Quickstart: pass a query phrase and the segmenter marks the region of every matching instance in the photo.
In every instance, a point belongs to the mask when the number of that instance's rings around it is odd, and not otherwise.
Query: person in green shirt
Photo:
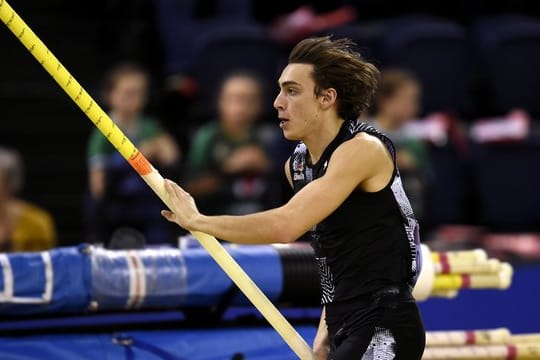
[[[218,120],[203,126],[197,131],[188,157],[187,168],[188,179],[186,187],[209,214],[244,214],[262,210],[270,206],[269,197],[270,182],[268,176],[270,168],[270,160],[264,147],[259,127],[255,125],[261,115],[262,105],[262,85],[255,75],[245,72],[235,72],[226,77],[221,87],[218,102]]]
[[[159,227],[159,217],[155,217],[150,209],[159,205],[159,201],[103,135],[96,128],[91,135],[88,146],[89,186],[91,198],[90,213],[90,231],[95,233],[90,236],[101,242],[106,242],[117,227],[133,227],[145,234],[148,241],[156,243],[170,240]],[[149,80],[145,71],[136,65],[126,64],[113,68],[106,79],[104,91],[105,100],[110,109],[109,113],[112,119],[158,170],[166,173],[175,168],[179,161],[180,152],[172,137],[162,129],[156,120],[145,115],[143,111],[147,101],[148,85]]]
[[[374,102],[374,116],[366,121],[387,135],[393,142],[397,150],[396,161],[402,177],[403,184],[417,218],[422,219],[424,214],[427,179],[430,172],[429,156],[425,144],[419,139],[409,136],[403,129],[407,123],[417,118],[420,109],[421,89],[420,83],[413,74],[400,69],[388,69],[381,73],[378,90]]]

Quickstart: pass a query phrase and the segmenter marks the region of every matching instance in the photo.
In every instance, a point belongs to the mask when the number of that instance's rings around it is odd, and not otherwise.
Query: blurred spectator
[[[418,116],[421,93],[421,87],[415,76],[405,71],[394,69],[389,69],[382,72],[377,95],[374,104],[374,117],[367,121],[390,137],[397,149],[396,160],[401,174],[404,187],[408,195],[417,218],[423,219],[424,211],[427,174],[429,173],[429,162],[427,150],[423,142],[418,139],[410,137],[403,131],[404,126]]]
[[[54,247],[56,243],[56,238],[55,229],[52,217],[49,213],[35,205],[18,199],[17,195],[22,186],[23,180],[22,165],[21,160],[18,154],[12,151],[6,149],[0,148],[0,251],[39,251],[48,249]]]
[[[163,243],[171,240],[164,222],[160,221],[159,211],[162,207],[161,203],[143,181],[101,133],[96,129],[92,134],[88,145],[89,181],[91,198],[90,213],[91,240],[102,242],[108,239],[117,227],[132,227],[141,231],[150,243]],[[164,132],[155,120],[142,114],[147,98],[147,92],[149,79],[145,71],[135,65],[126,64],[113,69],[106,79],[104,97],[110,109],[110,116],[128,137],[161,173],[172,177],[179,161],[179,150],[170,136]]]
[[[262,210],[270,206],[268,195],[270,188],[268,174],[271,167],[270,160],[264,148],[260,130],[256,125],[262,110],[262,85],[255,75],[245,72],[237,72],[226,77],[221,87],[218,102],[219,119],[199,128],[194,138],[188,161],[188,172],[189,180],[185,188],[197,199],[202,211],[211,214],[244,214]]]

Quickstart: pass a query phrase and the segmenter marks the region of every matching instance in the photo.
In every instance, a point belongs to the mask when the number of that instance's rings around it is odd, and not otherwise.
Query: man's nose
[[[282,98],[281,91],[276,97],[273,104],[274,108],[278,110],[284,110],[284,106]]]

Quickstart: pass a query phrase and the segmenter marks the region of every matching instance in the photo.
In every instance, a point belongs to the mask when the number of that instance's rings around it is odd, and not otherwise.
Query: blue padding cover
[[[184,258],[188,272],[188,295],[185,301],[185,305],[200,305],[215,304],[220,301],[222,294],[231,288],[232,282],[228,277],[213,260],[203,248],[186,250]],[[277,300],[282,291],[283,279],[281,264],[277,251],[271,246],[227,246],[229,252],[252,279],[271,300]],[[246,304],[248,300],[241,294],[234,298],[233,303],[239,305]]]
[[[10,262],[13,275],[13,280],[14,296],[19,297],[40,297],[44,291],[45,278],[44,271],[35,271],[35,269],[43,269],[44,265],[40,253],[23,253],[9,256],[9,262]],[[4,292],[5,288],[4,278],[5,276],[3,267],[0,267],[0,271],[3,275],[0,279],[0,287]]]
[[[151,269],[151,271],[147,271],[147,292],[150,294],[159,294],[159,296],[146,297],[143,307],[153,307],[151,308],[178,306],[185,304],[185,297],[187,294],[187,268],[184,260],[185,256],[174,256],[172,252],[178,253],[178,249],[171,249],[171,251],[159,257],[146,256],[141,259],[146,269]],[[168,267],[163,267],[164,271],[160,271],[163,263],[167,263]]]
[[[67,247],[55,249],[49,252],[51,259],[53,272],[53,284],[52,301],[48,304],[38,304],[34,305],[22,304],[0,303],[0,314],[10,315],[40,313],[52,313],[57,311],[70,312],[76,312],[86,308],[90,298],[89,288],[90,280],[90,263],[88,257],[80,251],[80,247]],[[8,255],[13,275],[14,296],[28,298],[38,298],[42,296],[45,290],[44,264],[40,253],[20,253]],[[4,274],[0,266],[0,290],[4,291]]]
[[[184,304],[184,300],[187,293],[187,271],[184,260],[184,255],[178,249],[168,248],[156,248],[134,251],[116,251],[97,248],[92,253],[92,300],[96,301],[100,309],[118,309],[126,307],[130,296],[130,283],[134,280],[133,271],[141,275],[137,281],[137,286],[144,289],[144,295],[136,307],[141,308],[150,308],[177,307]],[[138,266],[134,264],[134,255],[136,255]]]
[[[232,282],[212,259],[206,251],[200,248],[189,248],[181,251],[175,248],[154,248],[130,251],[114,251],[82,245],[78,247],[57,248],[49,252],[52,262],[54,283],[52,302],[47,304],[18,304],[0,301],[0,315],[8,315],[62,312],[86,312],[91,305],[99,310],[124,309],[128,305],[139,308],[175,308],[181,306],[206,306],[215,305],[220,302],[224,295],[232,286]],[[272,246],[236,246],[226,248],[242,267],[272,300],[276,300],[281,293],[283,280],[280,260],[277,252]],[[45,266],[40,253],[8,254],[9,263],[13,274],[14,296],[37,298],[41,297],[45,290]],[[235,295],[230,299],[232,304],[241,305],[248,303],[243,295]],[[0,265],[0,291],[3,291],[5,275]],[[133,293],[138,291],[145,295],[137,297],[138,301],[133,302]]]
[[[120,336],[109,334],[85,335],[50,335],[12,338],[6,337],[0,338],[0,359],[7,360],[73,360],[106,359],[128,360],[133,359],[158,360],[230,360],[236,354],[243,354],[247,360],[296,360],[297,358],[275,331],[270,328],[243,328],[241,329],[181,330],[173,331],[138,331],[122,333],[120,337],[134,343],[130,346],[122,346],[114,343],[113,339]],[[310,344],[315,336],[316,327],[304,326],[296,329]]]

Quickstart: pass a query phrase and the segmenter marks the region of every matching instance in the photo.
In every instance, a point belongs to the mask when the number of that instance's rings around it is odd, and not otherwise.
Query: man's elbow
[[[277,243],[287,244],[295,241],[304,233],[299,231],[299,230],[292,221],[292,219],[296,218],[294,211],[293,213],[286,205],[277,209],[277,215],[274,219],[272,226],[275,238]]]
[[[286,244],[291,243],[297,240],[299,236],[291,229],[286,225],[280,227],[279,228],[276,233],[278,234],[277,238],[277,242],[282,244]]]

